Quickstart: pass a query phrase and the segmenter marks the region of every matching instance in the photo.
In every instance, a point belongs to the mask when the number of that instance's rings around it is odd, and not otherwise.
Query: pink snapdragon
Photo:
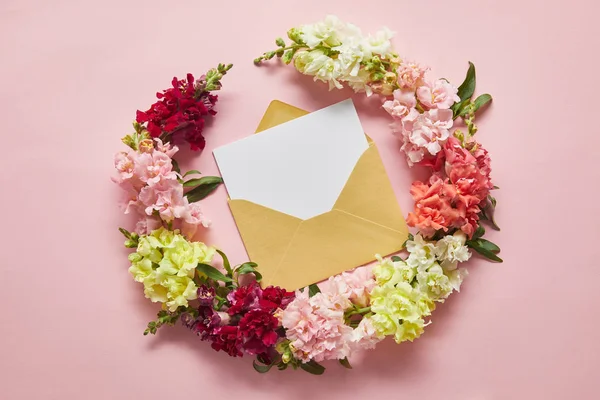
[[[441,151],[442,147],[450,135],[449,130],[453,126],[452,110],[441,110],[435,109],[420,113],[414,108],[407,116],[403,118],[399,128],[398,124],[394,128],[403,144],[401,148],[407,155],[409,164],[412,165],[419,162],[424,159],[425,155],[430,155],[434,156]]]
[[[415,96],[414,91],[406,89],[396,89],[393,93],[393,100],[388,100],[383,103],[383,107],[392,117],[401,119],[409,114],[412,108],[416,107],[416,100]]]
[[[429,67],[423,66],[417,63],[411,62],[402,62],[399,66],[397,70],[398,80],[398,84],[401,88],[406,89],[410,89],[414,90],[423,83],[424,78],[425,74],[429,69]]]
[[[426,109],[448,109],[456,102],[460,101],[460,97],[457,95],[458,89],[452,85],[447,81],[443,79],[439,79],[432,83],[427,83],[417,88],[416,94],[419,101]]]
[[[125,214],[136,213],[139,219],[136,224],[136,233],[141,234],[146,234],[166,223],[174,223],[174,229],[181,229],[182,233],[191,238],[196,232],[199,225],[207,227],[209,222],[202,213],[199,204],[190,204],[184,194],[183,186],[178,180],[180,176],[173,168],[172,156],[177,152],[178,148],[167,143],[163,144],[160,139],[144,139],[139,144],[138,151],[131,149],[127,152],[120,152],[115,155],[115,167],[118,172],[118,176],[112,179],[125,191],[125,197],[123,202]]]

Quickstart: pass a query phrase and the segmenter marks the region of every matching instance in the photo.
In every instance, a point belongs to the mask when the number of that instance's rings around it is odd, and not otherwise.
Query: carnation
[[[314,360],[318,362],[331,359],[342,359],[348,356],[351,351],[352,335],[353,329],[344,323],[344,310],[352,305],[348,300],[338,295],[319,293],[309,298],[307,291],[302,292],[298,291],[295,298],[281,314],[282,325],[286,330],[286,336],[290,343],[290,347],[293,351],[294,357],[304,362]]]
[[[144,293],[151,301],[164,303],[170,311],[174,311],[181,306],[187,306],[189,301],[198,298],[198,289],[193,279],[195,266],[200,262],[210,262],[216,250],[200,242],[188,242],[178,231],[172,232],[161,227],[150,234],[139,238],[137,250],[129,256],[131,263],[129,270],[134,279],[144,285]]]
[[[334,277],[330,277],[328,281],[330,288],[332,292],[350,300],[354,304],[360,307],[366,307],[369,303],[369,293],[375,285],[375,281],[371,272],[363,268],[361,269],[357,269],[352,272],[345,272]]]
[[[266,354],[269,348],[275,345],[279,336],[276,331],[279,325],[279,320],[274,316],[270,310],[262,309],[255,309],[246,313],[239,322],[239,328],[240,334],[244,341],[243,347],[246,352],[251,355]]]
[[[471,255],[466,244],[466,236],[462,231],[458,231],[451,235],[445,235],[442,239],[438,240],[435,246],[435,252],[437,257],[442,263],[442,267],[446,270],[451,270],[455,269],[458,262],[464,262],[468,260]]]

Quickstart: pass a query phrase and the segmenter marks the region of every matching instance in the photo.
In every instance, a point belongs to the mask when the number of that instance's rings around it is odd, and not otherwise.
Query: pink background
[[[595,2],[539,0],[367,1],[76,1],[2,1],[0,5],[0,101],[4,152],[0,158],[2,228],[0,362],[1,399],[85,399],[242,398],[246,399],[361,398],[493,400],[498,399],[596,399],[600,361],[599,323],[598,254],[599,138],[597,112],[600,74],[597,65],[600,33]],[[208,147],[202,155],[183,164],[209,174],[218,173],[210,150],[252,133],[270,101],[277,98],[312,111],[352,95],[347,91],[328,92],[326,87],[275,63],[256,69],[251,60],[272,47],[274,39],[292,26],[315,21],[332,12],[370,32],[384,25],[396,30],[395,46],[403,56],[432,65],[435,75],[460,84],[470,59],[477,67],[479,93],[491,92],[495,102],[480,121],[479,139],[491,151],[499,206],[497,219],[503,230],[488,237],[501,246],[505,264],[497,265],[474,259],[469,265],[471,274],[460,292],[437,310],[424,336],[412,344],[395,345],[390,339],[355,361],[353,372],[332,364],[322,378],[292,371],[259,375],[251,368],[251,358],[233,359],[214,351],[180,326],[162,331],[155,337],[142,337],[146,322],[154,317],[157,307],[144,299],[141,287],[128,276],[126,254],[117,227],[128,223],[116,206],[118,190],[110,181],[113,153],[124,148],[118,140],[129,131],[136,109],[149,106],[157,90],[167,87],[173,75],[199,74],[222,61],[236,65],[224,81],[215,122],[206,132]],[[378,144],[402,208],[410,210],[409,185],[419,172],[408,169],[387,126],[389,120],[374,100],[368,101],[354,96],[364,128]],[[225,249],[236,263],[246,257],[221,189],[203,203],[215,226],[202,239]]]

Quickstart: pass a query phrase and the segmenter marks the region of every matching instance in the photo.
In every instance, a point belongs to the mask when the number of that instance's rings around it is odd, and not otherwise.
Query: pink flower
[[[116,169],[119,174],[118,178],[113,179],[115,182],[120,183],[129,180],[133,177],[134,173],[135,161],[135,155],[137,154],[130,150],[129,152],[120,152],[116,154],[114,158],[114,164]]]
[[[420,114],[416,109],[412,109],[408,115],[402,120],[401,135],[400,139],[404,142],[401,149],[407,154],[409,165],[419,162],[424,158],[426,154],[434,156],[441,150],[443,145],[450,135],[449,130],[453,126],[452,110],[443,110],[433,109]]]
[[[162,222],[159,217],[153,216],[149,216],[142,214],[140,218],[136,224],[135,231],[137,233],[140,235],[144,235],[149,234],[154,230],[158,229],[162,226]]]
[[[181,230],[182,234],[189,238],[191,238],[196,234],[197,230],[200,225],[206,228],[210,227],[210,221],[204,215],[201,210],[201,207],[199,203],[192,203],[189,204],[185,213],[181,219],[176,221],[174,228]]]
[[[452,202],[456,194],[456,189],[449,181],[441,178],[437,175],[433,175],[430,179],[429,184],[417,181],[412,184],[411,193],[415,202],[415,208],[413,212],[409,213],[407,220],[408,225],[419,229],[424,236],[432,236],[436,231],[441,229],[445,231],[453,227],[460,227],[463,223],[464,219],[459,210],[452,207]]]
[[[377,343],[378,343],[385,338],[379,335],[374,327],[370,318],[364,317],[360,322],[357,328],[354,329],[351,339],[353,350],[356,351],[366,350],[375,348]]]
[[[402,62],[397,70],[398,79],[398,83],[401,88],[406,89],[410,89],[414,90],[416,87],[421,85],[423,81],[425,73],[429,70],[429,67],[425,67],[413,62]]]
[[[145,211],[147,215],[152,215],[154,211],[158,211],[160,217],[164,222],[169,222],[176,218],[183,218],[186,214],[188,204],[187,199],[183,197],[183,186],[177,180],[169,179],[165,179],[151,186],[147,186],[142,189],[139,195],[139,199],[145,207]]]
[[[457,189],[457,200],[462,203],[467,207],[484,202],[493,186],[489,175],[491,171],[490,160],[488,152],[475,142],[471,142],[466,145],[470,148],[463,148],[461,144],[456,138],[451,137],[444,147],[444,152],[446,156],[445,172]]]
[[[360,307],[366,307],[369,305],[370,299],[369,293],[376,284],[372,274],[367,268],[360,268],[350,272],[345,272],[334,277],[330,277],[328,282],[329,284],[330,290],[333,294],[337,294],[349,300],[354,304]]]
[[[318,293],[309,299],[307,290],[303,292],[297,292],[296,297],[281,314],[282,325],[286,330],[286,336],[291,342],[295,357],[305,362],[312,360],[319,362],[324,360],[337,359],[342,359],[350,355],[351,350],[352,328],[344,323],[344,310],[352,305],[343,296]]]
[[[143,153],[139,154],[136,160],[135,171],[137,177],[143,182],[149,185],[157,184],[162,179],[166,179],[177,180],[177,174],[172,169],[172,162],[170,157],[166,154],[156,150],[150,153]]]
[[[445,80],[443,79],[438,79],[433,84],[427,83],[417,88],[417,96],[422,105],[429,109],[448,109],[456,102],[460,101],[460,97],[457,95],[458,89]]]
[[[153,140],[156,142],[155,145],[156,150],[160,152],[165,153],[169,158],[173,158],[174,154],[178,153],[178,147],[170,144],[171,143],[167,143],[163,144],[162,140],[157,138]]]
[[[383,107],[389,114],[396,118],[402,118],[409,114],[410,110],[416,106],[416,101],[414,91],[406,89],[396,89],[393,93],[394,99],[384,102]]]

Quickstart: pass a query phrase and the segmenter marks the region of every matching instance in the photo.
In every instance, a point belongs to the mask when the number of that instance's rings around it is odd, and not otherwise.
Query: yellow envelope
[[[229,199],[229,205],[248,254],[250,260],[258,264],[258,269],[263,276],[262,286],[274,285],[283,287],[289,290],[295,290],[372,261],[376,253],[386,255],[399,251],[408,236],[407,226],[397,201],[375,144],[367,137],[370,146],[359,159],[332,210],[305,220],[241,199]],[[308,112],[279,101],[272,101],[258,127],[256,133],[307,114]]]

